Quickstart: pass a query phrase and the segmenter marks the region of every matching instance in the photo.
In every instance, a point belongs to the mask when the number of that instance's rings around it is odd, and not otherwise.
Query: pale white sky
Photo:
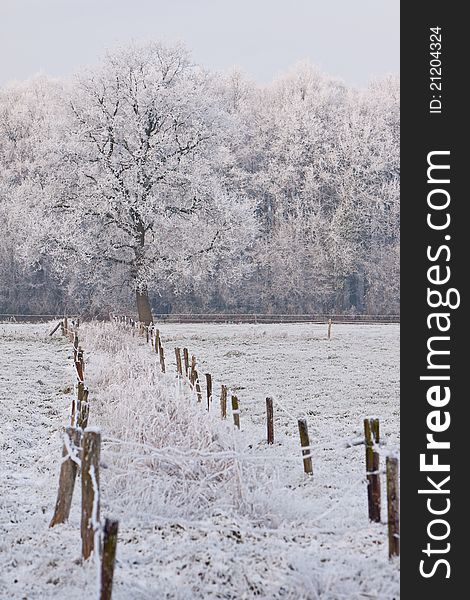
[[[354,85],[365,85],[371,78],[399,72],[399,0],[63,0],[0,0],[0,86],[11,79],[22,80],[40,72],[53,76],[67,76],[83,66],[95,64],[106,49],[131,41],[163,40],[169,42],[184,41],[196,61],[214,69],[228,69],[237,65],[259,82],[267,82],[299,60],[309,59],[325,71]]]

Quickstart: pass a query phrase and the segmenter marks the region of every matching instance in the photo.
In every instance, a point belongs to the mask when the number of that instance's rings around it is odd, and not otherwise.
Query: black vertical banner
[[[402,356],[401,373],[401,563],[402,599],[449,599],[468,597],[469,554],[464,543],[470,534],[467,484],[470,480],[468,467],[470,433],[467,408],[470,400],[462,385],[469,357],[470,333],[466,318],[467,294],[470,259],[468,222],[465,217],[470,200],[464,182],[470,171],[466,164],[469,153],[463,146],[470,132],[466,95],[468,70],[463,59],[468,57],[468,31],[462,3],[429,0],[424,3],[402,3],[401,24],[401,124],[401,237],[402,260],[401,313]]]

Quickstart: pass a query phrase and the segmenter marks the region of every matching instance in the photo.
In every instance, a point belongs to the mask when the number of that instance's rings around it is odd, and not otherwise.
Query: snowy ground
[[[161,376],[155,355],[142,339],[110,326],[84,325],[80,334],[87,358],[87,381],[92,399],[91,424],[101,426],[104,439],[102,457],[102,515],[120,519],[114,599],[274,598],[341,600],[398,598],[398,561],[388,561],[386,525],[368,523],[363,448],[349,443],[361,436],[364,416],[379,416],[385,444],[383,454],[398,450],[398,326],[334,326],[332,341],[327,339],[324,325],[160,325],[168,363],[167,376]],[[2,494],[0,501],[0,599],[91,598],[95,588],[94,563],[80,565],[79,496],[76,492],[69,524],[47,529],[55,500],[61,443],[60,428],[67,423],[73,377],[69,344],[60,337],[48,338],[49,325],[0,325],[1,393]],[[173,348],[186,346],[197,356],[199,373],[212,372],[216,397],[209,416],[185,385],[176,383]],[[230,419],[223,423],[218,416],[218,397],[221,382],[237,392],[241,406],[241,432],[234,431]],[[302,473],[296,417],[307,416],[313,450],[314,477],[308,478]],[[269,448],[265,442],[265,396],[275,397],[276,444]]]

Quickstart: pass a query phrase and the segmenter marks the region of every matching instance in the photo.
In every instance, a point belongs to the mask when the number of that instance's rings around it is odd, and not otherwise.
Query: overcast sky
[[[126,42],[155,40],[184,41],[197,61],[213,69],[228,69],[234,66],[240,67],[259,82],[267,82],[299,60],[309,59],[325,71],[354,85],[365,85],[371,78],[399,71],[399,0],[0,0],[0,85],[12,79],[21,80],[41,72],[53,76],[69,75],[81,67],[94,64],[105,50]]]

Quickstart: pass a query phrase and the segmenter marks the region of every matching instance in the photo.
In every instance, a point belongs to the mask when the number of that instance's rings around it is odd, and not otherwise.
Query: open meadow
[[[398,451],[398,325],[334,325],[332,339],[328,341],[325,326],[308,324],[270,325],[190,325],[158,324],[166,358],[166,373],[162,375],[157,355],[145,339],[122,325],[89,323],[80,326],[80,341],[85,353],[87,385],[90,391],[90,425],[100,427],[102,434],[100,488],[101,514],[120,520],[113,599],[202,598],[293,598],[336,600],[340,598],[390,600],[398,598],[399,560],[388,558],[386,502],[382,483],[382,523],[368,522],[363,436],[363,417],[379,417],[381,429],[380,460]],[[49,338],[50,325],[2,324],[0,330],[2,365],[1,434],[3,491],[1,503],[0,598],[81,598],[96,588],[96,568],[92,559],[80,565],[80,492],[76,488],[69,523],[48,529],[56,498],[61,452],[61,430],[68,422],[75,375],[70,342],[58,333]],[[187,381],[176,378],[175,347],[186,347],[196,356],[203,399],[200,403]],[[297,425],[298,417],[308,419],[313,475],[304,475]],[[266,444],[266,396],[274,398],[274,445]],[[220,419],[220,384],[229,386],[227,420]],[[230,400],[232,391],[240,402],[240,431],[233,426]],[[213,374],[213,400],[207,412],[204,374]]]

